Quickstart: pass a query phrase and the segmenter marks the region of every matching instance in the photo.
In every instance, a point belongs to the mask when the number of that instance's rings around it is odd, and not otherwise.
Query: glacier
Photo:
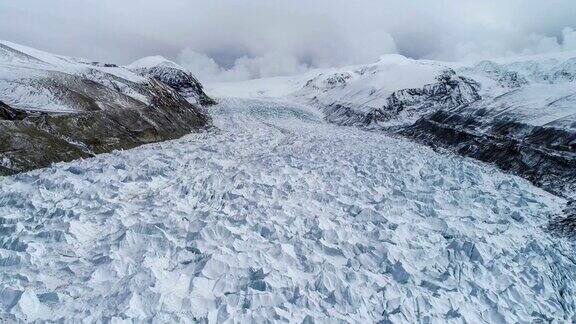
[[[452,154],[444,154],[397,136],[327,123],[317,108],[294,100],[263,98],[218,98],[218,104],[209,108],[214,128],[173,140],[100,155],[0,179],[0,321],[141,322],[358,322],[486,323],[575,322],[576,266],[573,241],[546,230],[550,221],[562,213],[567,200],[547,192],[518,177],[502,173],[496,167]]]

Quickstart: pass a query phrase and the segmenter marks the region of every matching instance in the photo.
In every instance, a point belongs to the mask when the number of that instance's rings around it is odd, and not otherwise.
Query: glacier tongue
[[[574,320],[575,266],[571,242],[553,237],[543,229],[550,218],[561,212],[564,201],[535,187],[521,179],[462,157],[441,155],[428,148],[380,133],[326,124],[313,108],[275,100],[223,99],[211,110],[217,130],[65,164],[0,179],[0,318],[9,321],[56,320],[119,321],[128,319],[167,322],[201,321],[222,322],[232,319],[242,322],[284,321],[355,322],[517,322]]]

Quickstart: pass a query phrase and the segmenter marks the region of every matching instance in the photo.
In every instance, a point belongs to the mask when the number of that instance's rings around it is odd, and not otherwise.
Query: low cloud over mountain
[[[176,60],[195,71],[203,79],[233,80],[298,73],[311,67],[326,67],[369,62],[386,53],[399,53],[410,57],[449,60],[576,49],[576,2],[571,0],[527,1],[509,0],[436,1],[364,0],[355,1],[333,0],[305,1],[228,1],[168,0],[160,7],[156,1],[146,0],[136,2],[104,0],[90,3],[68,0],[29,0],[0,3],[0,37],[47,50],[75,56],[103,58],[123,64],[143,56],[158,54]]]

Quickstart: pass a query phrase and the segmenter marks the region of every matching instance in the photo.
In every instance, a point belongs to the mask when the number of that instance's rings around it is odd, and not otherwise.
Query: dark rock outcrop
[[[571,199],[568,203],[563,212],[563,215],[554,218],[548,223],[547,228],[549,231],[557,235],[570,238],[572,239],[576,239],[576,201]]]
[[[202,84],[189,72],[181,68],[177,67],[165,66],[160,65],[156,66],[132,69],[137,73],[141,75],[151,77],[170,86],[183,96],[186,98],[191,98],[196,102],[203,106],[208,106],[216,104],[216,101],[211,98],[204,92]]]
[[[26,111],[15,109],[7,105],[1,101],[0,102],[0,120],[21,120],[28,116],[28,114]]]
[[[411,138],[433,147],[442,147],[458,154],[494,164],[503,170],[508,171],[528,179],[536,185],[561,196],[576,190],[576,133],[560,129],[534,126],[508,121],[501,121],[486,125],[479,119],[472,116],[465,116],[445,111],[439,111],[420,119],[414,124],[399,131],[401,135]]]

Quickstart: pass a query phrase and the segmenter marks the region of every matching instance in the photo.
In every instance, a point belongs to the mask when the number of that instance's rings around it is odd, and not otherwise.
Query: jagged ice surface
[[[574,318],[575,265],[571,243],[551,236],[543,228],[550,217],[560,212],[564,201],[517,178],[467,159],[449,155],[441,155],[428,148],[380,133],[326,124],[313,108],[278,101],[226,99],[211,109],[218,130],[66,164],[0,179],[0,318],[10,321],[53,320],[149,319],[178,322],[207,319],[211,322],[315,319],[320,322],[389,320],[395,322],[529,322],[537,319],[567,321]]]

